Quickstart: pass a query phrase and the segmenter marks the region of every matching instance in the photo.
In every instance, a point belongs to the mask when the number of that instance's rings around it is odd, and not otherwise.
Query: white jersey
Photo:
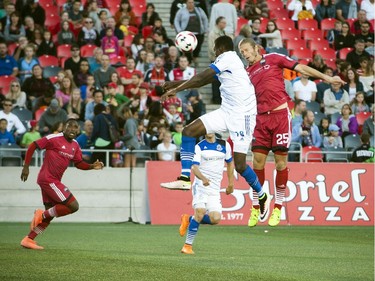
[[[216,75],[221,83],[220,89],[222,101],[221,107],[224,111],[231,112],[254,114],[257,114],[257,109],[255,91],[254,86],[252,85],[241,60],[234,51],[227,51],[218,56],[214,62],[210,66],[216,73]]]
[[[197,186],[202,187],[208,191],[213,191],[219,193],[220,191],[224,168],[224,161],[228,163],[232,162],[232,157],[231,148],[228,142],[222,140],[218,140],[217,139],[215,143],[211,143],[204,139],[195,146],[195,153],[193,161],[193,165],[199,165],[199,169],[204,176],[210,180],[210,185],[204,188],[202,181],[196,177],[195,178],[193,186]]]

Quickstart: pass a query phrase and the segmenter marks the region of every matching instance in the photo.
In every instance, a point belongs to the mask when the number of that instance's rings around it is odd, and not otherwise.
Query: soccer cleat
[[[270,202],[269,198],[265,192],[261,198],[259,198],[260,212],[259,221],[261,222],[265,222],[267,219],[269,215],[269,206]]]
[[[20,244],[22,247],[35,250],[42,250],[45,249],[41,246],[37,245],[36,241],[35,241],[31,239],[27,236],[23,238]]]
[[[180,177],[182,176],[178,177],[176,181],[171,182],[163,183],[160,184],[162,188],[165,188],[173,190],[190,190],[191,188],[191,182],[189,177]]]
[[[248,224],[249,227],[253,227],[257,225],[258,219],[259,221],[260,210],[259,208],[257,209],[253,207],[251,211],[251,214],[249,219]]]
[[[30,226],[30,230],[32,230],[38,225],[42,222],[43,218],[43,216],[42,216],[44,211],[40,209],[36,209],[34,213],[34,216],[31,222]]]
[[[280,209],[276,208],[275,207],[272,213],[268,223],[270,227],[271,226],[276,226],[280,223],[281,211]]]
[[[190,216],[187,214],[183,214],[181,217],[181,224],[179,229],[179,233],[182,238],[184,236],[186,232],[190,222],[189,221]]]
[[[181,253],[185,254],[189,254],[191,255],[195,254],[193,250],[192,249],[192,245],[186,244],[185,243],[182,249],[181,248]]]

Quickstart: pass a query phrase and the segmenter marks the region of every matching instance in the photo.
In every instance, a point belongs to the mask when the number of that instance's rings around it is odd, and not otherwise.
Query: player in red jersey
[[[287,156],[291,138],[291,117],[287,103],[290,99],[285,90],[283,74],[283,68],[287,68],[309,76],[325,80],[329,83],[346,83],[337,76],[331,77],[305,65],[299,63],[286,56],[275,53],[260,55],[258,45],[251,39],[243,39],[239,44],[239,48],[242,55],[247,61],[249,65],[246,69],[250,79],[255,88],[258,114],[256,120],[256,124],[252,146],[254,170],[258,177],[262,186],[265,179],[265,172],[264,168],[269,151],[272,150],[274,154],[276,170],[276,189],[274,209],[268,223],[271,226],[279,225],[281,212],[282,203],[285,199],[285,191],[288,179]],[[257,195],[253,193],[253,205],[249,222],[250,227],[257,225],[259,214],[259,205]]]
[[[21,246],[31,249],[43,250],[43,247],[38,245],[34,239],[47,228],[54,217],[59,217],[71,214],[75,212],[79,209],[79,205],[75,198],[68,188],[61,183],[61,178],[72,160],[78,169],[85,170],[93,169],[98,170],[103,168],[103,163],[98,161],[92,164],[88,164],[82,160],[82,153],[80,147],[75,139],[80,129],[78,122],[74,119],[70,119],[66,121],[63,133],[49,135],[32,143],[29,147],[26,153],[25,162],[21,175],[21,180],[26,181],[29,174],[29,165],[35,149],[46,149],[44,162],[38,175],[37,182],[41,190],[45,211],[38,209],[35,211],[33,219],[30,226],[30,232],[21,242]]]

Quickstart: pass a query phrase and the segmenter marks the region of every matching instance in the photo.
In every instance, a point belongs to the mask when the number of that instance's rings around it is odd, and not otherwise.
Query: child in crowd
[[[129,33],[133,35],[133,33],[130,33],[129,28],[128,30],[130,22],[130,17],[128,16],[124,16],[122,17],[121,18],[121,23],[119,27],[120,30],[124,33],[124,37],[129,35]]]
[[[0,145],[13,144],[15,144],[15,140],[14,137],[7,129],[8,122],[7,119],[3,118],[0,121]]]
[[[183,118],[181,113],[178,112],[176,104],[169,104],[168,109],[163,108],[163,111],[165,115],[167,118],[168,123],[171,129],[173,129],[177,122],[183,122]]]
[[[152,33],[158,33],[167,34],[165,27],[162,24],[162,19],[160,18],[156,18],[154,22],[153,31]]]
[[[177,122],[174,127],[175,132],[172,132],[172,142],[176,145],[178,149],[180,149],[182,142],[182,137],[183,123],[181,122]]]
[[[24,49],[25,56],[19,60],[19,69],[20,79],[22,83],[26,78],[33,76],[32,75],[32,69],[34,65],[38,64],[38,60],[34,57],[35,55],[35,46],[32,44],[27,44],[25,48]]]
[[[324,137],[329,135],[329,119],[327,118],[322,118],[320,121],[320,122],[319,126],[318,126],[321,137],[324,138]]]
[[[329,135],[324,137],[323,142],[323,147],[326,148],[332,147],[343,148],[343,143],[341,138],[339,135],[339,128],[337,125],[333,124],[332,124],[330,125],[329,126]]]
[[[37,140],[41,138],[41,136],[39,132],[39,128],[38,123],[36,120],[30,120],[29,124],[30,126],[30,130],[23,135],[21,142],[21,147],[27,148],[30,144]]]
[[[129,98],[116,92],[117,86],[117,84],[113,82],[112,82],[107,85],[107,89],[108,93],[105,97],[104,100],[109,104],[113,105],[116,109],[123,104],[129,102]]]
[[[87,76],[86,85],[82,85],[80,89],[81,91],[81,97],[82,99],[86,104],[92,101],[93,101],[93,93],[95,90],[95,79],[93,75],[91,74],[90,74]]]
[[[370,109],[365,100],[365,96],[363,92],[357,92],[354,99],[351,101],[351,105],[352,113],[355,114],[362,112],[370,112]]]
[[[74,34],[70,29],[69,21],[65,20],[61,22],[61,30],[58,34],[58,43],[59,45],[68,44],[72,45],[70,44],[76,43],[75,35]]]
[[[115,36],[113,31],[112,28],[106,28],[106,36],[103,37],[101,41],[101,46],[103,50],[103,53],[109,56],[109,58],[112,58],[118,56],[119,51],[118,38]]]
[[[58,56],[57,55],[57,49],[53,41],[52,40],[52,35],[50,31],[48,30],[44,30],[43,35],[43,40],[39,47],[38,46],[37,55],[38,57],[44,55]]]

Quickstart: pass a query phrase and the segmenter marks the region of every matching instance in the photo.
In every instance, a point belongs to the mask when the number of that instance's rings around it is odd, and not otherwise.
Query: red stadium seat
[[[88,45],[83,45],[80,49],[81,56],[84,57],[92,57],[94,55],[94,51],[97,47],[96,45],[86,44]]]
[[[136,16],[142,16],[142,13],[146,12],[146,3],[145,3],[141,1],[136,1],[136,4],[132,5],[132,10]]]
[[[116,67],[116,71],[120,77],[124,77],[124,73],[128,71],[127,70],[126,66],[122,66],[117,68]]]
[[[46,16],[45,25],[48,29],[53,27],[60,22],[60,18],[58,14],[46,14]]]
[[[366,120],[371,116],[371,113],[369,112],[360,112],[355,115],[358,123],[358,125],[363,125]]]
[[[139,29],[137,27],[133,26],[128,26],[128,32],[133,35],[135,35],[139,33]]]
[[[347,21],[349,23],[350,27],[352,27],[354,23],[357,19],[355,18],[348,18],[350,19],[346,19],[346,23]]]
[[[320,56],[324,59],[329,59],[336,58],[336,54],[335,50],[334,50],[330,48],[322,48],[317,51],[317,54],[322,55]]]
[[[280,18],[289,18],[289,13],[287,9],[282,8],[278,7],[278,8],[273,9],[269,11],[269,17],[270,19],[274,19],[276,20]],[[294,27],[294,23],[293,21],[293,25]]]
[[[308,46],[311,50],[315,51],[316,50],[320,50],[322,48],[329,48],[329,44],[328,40],[327,40],[320,38],[314,38],[314,39],[307,41]]]
[[[298,21],[298,28],[299,30],[303,30],[318,29],[318,22],[314,19],[303,19]]]
[[[129,36],[125,36],[124,41],[124,46],[126,47],[130,47],[133,41],[134,37],[134,35],[127,35]]]
[[[311,146],[307,146],[302,148],[302,161],[305,162],[323,162],[323,153],[321,149],[317,147]]]
[[[65,63],[67,59],[70,59],[67,57],[61,57],[60,59],[60,63],[59,64],[61,68],[64,68]]]
[[[47,107],[42,107],[44,108],[39,108],[35,113],[35,120],[38,121],[39,121],[44,112],[47,110]]]
[[[115,56],[117,57],[110,58],[110,62],[112,65],[119,64],[123,64],[123,66],[126,62],[126,57],[124,56]]]
[[[112,3],[108,6],[110,7],[107,7],[111,14],[114,15],[120,10],[120,4],[116,4]]]
[[[326,35],[327,31],[330,31],[328,30],[334,29],[335,25],[336,19],[332,18],[325,18],[327,19],[323,19],[320,23],[321,27],[321,30],[325,32]]]
[[[242,17],[238,17],[237,20],[237,28],[235,32],[236,35],[238,35],[243,25],[247,25],[248,24],[248,20]]]
[[[285,44],[286,48],[286,49],[291,50],[301,48],[306,48],[306,43],[303,39],[297,38],[292,38],[294,39],[286,40]]]
[[[50,79],[48,80],[50,80],[52,84],[55,84],[57,82],[58,78],[57,76],[52,76],[48,78]]]
[[[283,8],[284,6],[284,5],[283,1],[279,0],[270,0],[266,2],[269,9],[269,10],[273,10],[279,8]],[[242,1],[245,2],[247,1]]]
[[[339,58],[343,60],[347,60],[346,59],[347,54],[353,50],[353,48],[342,48],[342,49],[338,51],[339,55]]]
[[[276,19],[276,22],[278,29],[282,30],[286,29],[291,28],[295,29],[294,21],[287,17],[284,17]]]
[[[285,41],[290,39],[299,38],[300,38],[300,34],[299,30],[298,30],[293,27],[294,28],[287,28],[283,30],[281,30],[282,39]]]
[[[50,14],[57,15],[59,14],[59,7],[54,5],[49,5],[45,7],[44,6],[45,14],[48,15]]]
[[[312,51],[310,49],[301,47],[302,48],[297,48],[290,51],[291,55],[291,56],[295,56],[299,59],[312,59]]]
[[[295,104],[293,100],[291,100],[286,103],[288,103],[288,107],[291,112],[294,108]]]
[[[312,40],[316,38],[322,38],[323,36],[323,34],[321,30],[319,29],[311,29],[307,30],[302,30],[302,36],[300,36],[306,40]]]
[[[144,26],[142,29],[142,35],[144,39],[145,37],[145,40],[148,36],[152,35],[153,31],[153,26],[149,25],[150,26]]]
[[[38,58],[39,64],[40,64],[42,68],[49,66],[59,66],[59,61],[57,57],[48,55],[43,55],[39,57]]]
[[[18,43],[12,43],[8,45],[8,53],[9,55],[13,55],[16,49],[19,45]]]
[[[260,28],[260,32],[264,33],[267,27],[268,21],[269,23],[269,19],[265,18],[261,18]]]
[[[307,65],[311,62],[312,62],[312,58],[308,58],[304,59],[299,59],[298,61],[300,64]]]
[[[336,58],[332,58],[328,59],[325,59],[324,61],[327,66],[333,68],[331,69],[335,70],[337,69],[336,62]]]
[[[0,76],[0,93],[3,93],[1,94],[6,95],[9,91],[11,82],[15,80],[16,80],[16,78],[12,76],[4,75],[5,76]]]
[[[66,57],[71,57],[71,45],[69,44],[65,44],[63,45],[59,45],[57,48],[57,55],[59,58]]]

